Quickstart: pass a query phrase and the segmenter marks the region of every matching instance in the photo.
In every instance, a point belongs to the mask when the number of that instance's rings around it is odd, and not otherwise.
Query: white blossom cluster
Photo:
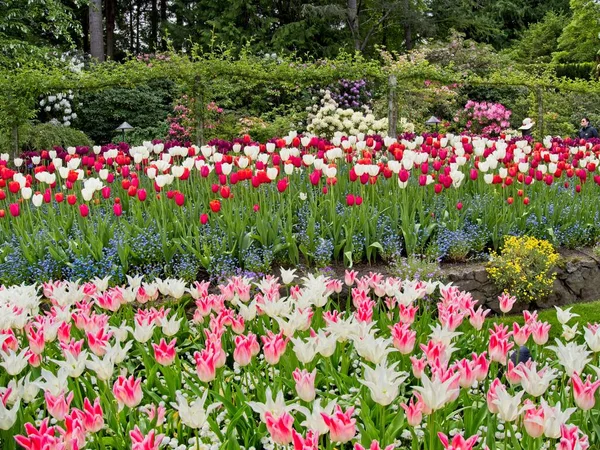
[[[73,110],[72,102],[74,98],[74,93],[70,90],[66,93],[61,93],[48,95],[40,100],[39,105],[44,111],[53,115],[53,119],[50,120],[51,123],[57,124],[61,124],[64,126],[70,126],[73,120],[77,118],[77,114]]]
[[[309,108],[309,113],[307,130],[316,135],[331,136],[336,132],[340,132],[347,135],[356,135],[360,133],[371,134],[387,134],[388,122],[387,118],[377,120],[367,105],[362,107],[363,111],[356,111],[350,108],[344,109],[340,108],[337,102],[332,98],[329,90],[325,90],[319,104]]]

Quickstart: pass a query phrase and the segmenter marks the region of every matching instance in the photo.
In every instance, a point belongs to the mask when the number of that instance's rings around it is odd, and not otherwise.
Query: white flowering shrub
[[[70,89],[67,93],[60,93],[44,96],[39,103],[40,107],[47,122],[52,123],[57,125],[70,126],[73,120],[77,119],[77,115],[73,110],[73,104],[74,94]]]
[[[367,135],[374,134],[386,135],[388,128],[388,118],[377,119],[369,107],[365,105],[361,106],[361,110],[356,110],[349,108],[340,108],[338,103],[333,99],[329,90],[322,91],[323,96],[319,103],[308,108],[308,124],[307,129],[310,133],[321,136],[332,137],[335,133],[346,135],[357,135],[362,133]],[[405,118],[401,118],[399,130],[403,132],[414,132],[414,125],[410,123]]]

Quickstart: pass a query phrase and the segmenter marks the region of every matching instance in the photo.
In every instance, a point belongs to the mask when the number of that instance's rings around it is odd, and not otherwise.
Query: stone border
[[[580,250],[558,250],[562,258],[557,270],[557,277],[554,283],[553,291],[547,299],[528,304],[523,302],[517,302],[511,312],[520,312],[526,309],[547,308],[568,305],[573,303],[600,300],[600,260],[594,256],[592,249],[584,249]],[[501,313],[497,298],[501,292],[488,277],[484,263],[479,264],[443,265],[442,271],[447,280],[452,282],[462,290],[469,292],[480,304],[496,313]]]

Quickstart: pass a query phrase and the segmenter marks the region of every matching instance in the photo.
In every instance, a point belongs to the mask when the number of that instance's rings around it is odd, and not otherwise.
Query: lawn
[[[587,303],[580,303],[566,306],[561,309],[565,310],[571,307],[571,313],[578,314],[580,317],[574,317],[568,322],[568,326],[574,326],[575,322],[579,322],[578,331],[582,331],[582,327],[590,323],[600,323],[600,300]],[[561,336],[563,329],[557,318],[556,309],[551,309],[543,310],[539,312],[539,320],[543,322],[548,322],[552,327],[550,331],[550,342],[556,338]],[[490,325],[494,323],[504,323],[511,326],[513,322],[517,322],[520,326],[524,324],[524,318],[522,314],[521,315],[495,316],[488,319]]]

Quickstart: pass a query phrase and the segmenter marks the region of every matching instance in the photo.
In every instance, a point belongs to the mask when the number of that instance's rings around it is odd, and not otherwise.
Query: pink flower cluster
[[[465,127],[471,131],[487,134],[498,134],[510,125],[509,121],[512,111],[508,109],[503,105],[499,103],[485,102],[477,102],[469,99],[462,111],[459,111],[455,117],[455,122],[460,122],[466,120]]]

